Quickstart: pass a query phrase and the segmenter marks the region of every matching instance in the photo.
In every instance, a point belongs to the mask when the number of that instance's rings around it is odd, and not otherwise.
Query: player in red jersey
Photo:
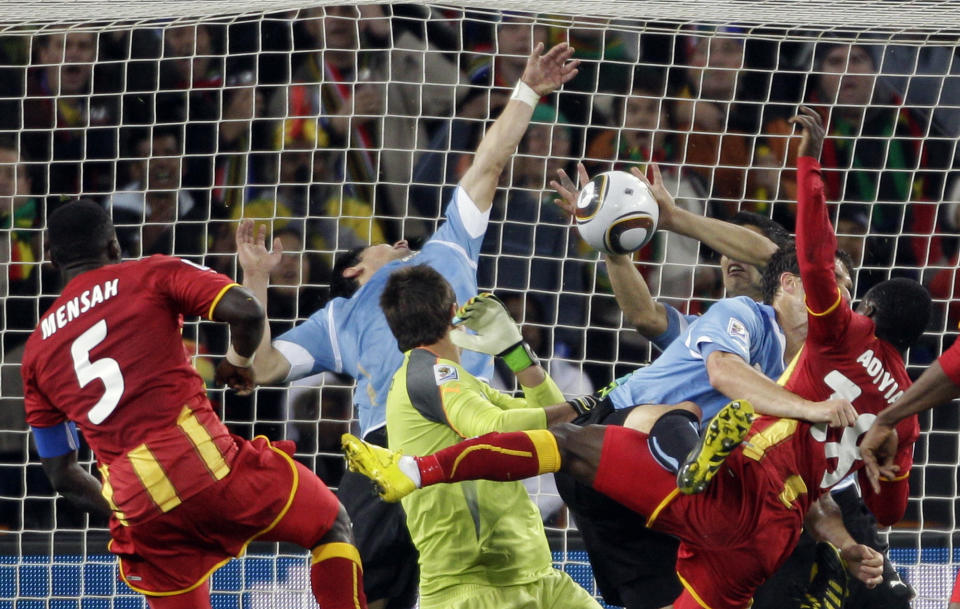
[[[860,449],[872,487],[876,490],[881,488],[882,479],[899,476],[901,471],[897,463],[899,424],[905,419],[909,420],[922,412],[949,402],[960,397],[960,340],[957,340],[907,389],[896,403],[880,412],[861,442]],[[958,573],[950,599],[949,609],[960,609],[960,573]]]
[[[57,490],[83,510],[110,516],[111,551],[119,556],[121,577],[131,588],[145,594],[152,609],[210,608],[208,576],[232,557],[242,554],[250,540],[290,541],[312,550],[311,580],[314,594],[324,609],[365,607],[361,568],[345,511],[320,479],[290,457],[292,443],[272,444],[261,436],[251,442],[230,434],[210,406],[201,377],[191,368],[180,335],[182,315],[200,315],[230,324],[232,344],[216,378],[240,391],[253,388],[252,357],[263,331],[265,313],[255,297],[227,277],[183,260],[162,255],[123,263],[109,215],[93,201],[81,200],[62,206],[47,219],[51,259],[62,273],[65,287],[28,340],[22,366],[26,413],[45,471]],[[78,426],[97,457],[102,483],[77,463]]]
[[[712,481],[701,494],[681,494],[675,476],[652,456],[646,432],[620,427],[560,425],[535,438],[525,432],[483,435],[425,457],[404,457],[373,447],[355,463],[365,462],[377,483],[395,496],[411,492],[416,486],[478,478],[516,479],[550,471],[566,472],[647,517],[647,526],[674,535],[681,540],[677,566],[685,591],[674,603],[676,609],[730,609],[748,607],[756,588],[783,563],[793,549],[804,525],[842,548],[842,555],[851,571],[870,586],[881,581],[882,555],[852,540],[817,501],[833,484],[862,467],[855,445],[875,416],[909,383],[900,354],[923,333],[930,311],[930,297],[918,283],[893,279],[872,288],[856,313],[850,307],[848,294],[839,289],[835,275],[836,240],[826,214],[822,185],[815,159],[807,158],[800,163],[801,215],[797,247],[792,254],[800,275],[790,271],[789,253],[774,254],[764,278],[771,292],[788,282],[802,282],[806,293],[810,329],[804,347],[784,375],[785,384],[810,400],[849,399],[858,413],[853,426],[829,428],[792,419],[760,418],[746,431],[747,439],[720,464]],[[865,497],[883,524],[900,519],[906,504],[906,478],[885,481],[880,491]],[[803,151],[818,152],[823,133],[805,111],[795,120],[804,127]],[[903,472],[909,470],[917,427],[914,419],[898,429],[906,443],[896,455]],[[735,402],[725,409],[734,412],[747,407]]]

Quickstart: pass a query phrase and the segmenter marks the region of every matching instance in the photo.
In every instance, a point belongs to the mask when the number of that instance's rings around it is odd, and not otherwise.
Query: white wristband
[[[518,100],[528,105],[533,109],[539,103],[541,96],[528,85],[521,80],[517,82],[517,83],[511,95],[510,99]]]
[[[232,365],[237,367],[246,368],[251,367],[255,357],[255,353],[248,357],[240,356],[236,351],[232,345],[230,345],[226,354],[226,360]]]

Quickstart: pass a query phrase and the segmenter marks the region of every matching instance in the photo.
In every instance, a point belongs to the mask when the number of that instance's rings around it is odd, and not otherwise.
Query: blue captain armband
[[[43,458],[49,458],[58,457],[77,450],[79,446],[79,439],[75,424],[71,421],[66,421],[50,427],[31,427],[31,431],[34,438],[39,456]]]

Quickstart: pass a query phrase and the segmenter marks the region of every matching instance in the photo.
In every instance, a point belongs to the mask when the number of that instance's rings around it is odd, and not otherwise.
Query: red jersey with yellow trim
[[[844,428],[830,428],[789,419],[763,417],[754,423],[743,450],[744,456],[778,469],[778,478],[785,482],[784,497],[795,498],[803,512],[824,492],[850,474],[862,468],[858,443],[878,413],[898,399],[910,383],[901,355],[891,344],[874,336],[875,324],[871,319],[852,310],[849,301],[841,296],[835,273],[836,237],[827,215],[819,164],[808,156],[798,159],[798,195],[797,252],[808,312],[808,334],[801,351],[781,377],[781,383],[793,393],[813,401],[842,397],[850,401],[859,414],[855,426]],[[899,447],[896,460],[903,478],[883,484],[882,497],[874,495],[869,484],[862,480],[861,488],[865,501],[883,525],[888,525],[902,518],[909,490],[906,475],[912,465],[913,444],[920,432],[916,416],[905,419],[898,425]]]
[[[141,520],[163,513],[227,474],[236,446],[205,397],[205,385],[188,360],[180,333],[182,315],[209,317],[221,297],[235,283],[228,277],[178,258],[159,255],[136,261],[109,265],[80,274],[69,282],[28,340],[22,366],[27,422],[34,427],[50,427],[68,419],[76,422],[96,455],[104,478],[104,494],[122,522]]]

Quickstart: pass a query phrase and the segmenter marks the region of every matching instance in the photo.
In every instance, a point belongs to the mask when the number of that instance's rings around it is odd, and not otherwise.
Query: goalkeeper
[[[458,312],[453,288],[437,271],[424,264],[393,271],[379,300],[387,321],[405,358],[394,376],[387,400],[387,432],[390,448],[411,455],[426,455],[486,432],[526,431],[535,444],[551,441],[546,426],[570,421],[584,412],[590,402],[564,402],[562,393],[536,360],[502,303],[490,294],[481,294],[469,300]],[[434,486],[402,499],[407,525],[420,557],[420,605],[421,609],[543,607],[598,608],[599,604],[564,572],[554,569],[540,514],[520,482],[471,481],[460,484]],[[502,357],[523,388],[525,399],[500,393],[460,366],[460,347]],[[456,314],[455,322],[476,331],[477,335],[451,329],[451,319]]]

